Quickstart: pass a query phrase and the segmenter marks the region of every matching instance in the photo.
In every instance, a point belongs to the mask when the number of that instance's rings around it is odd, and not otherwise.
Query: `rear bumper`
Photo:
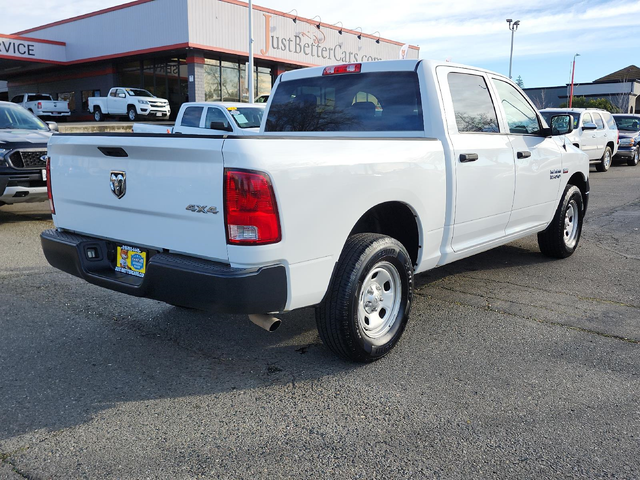
[[[287,298],[287,280],[285,267],[281,265],[248,269],[237,269],[224,264],[187,256],[162,252],[150,252],[144,279],[116,272],[113,254],[115,243],[103,240],[55,230],[46,230],[41,235],[41,242],[44,254],[50,264],[56,268],[81,278],[92,284],[138,297],[145,297],[177,305],[210,311],[241,314],[277,312],[284,310]],[[86,253],[88,248],[95,248],[99,256],[95,259],[89,260]]]

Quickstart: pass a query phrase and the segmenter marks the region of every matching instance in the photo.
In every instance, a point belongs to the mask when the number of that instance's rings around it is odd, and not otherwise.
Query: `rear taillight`
[[[51,172],[50,163],[51,159],[48,155],[46,158],[46,172],[47,180],[46,178],[47,186],[47,192],[51,213],[55,215],[55,208],[53,199],[52,195],[51,178]]]
[[[325,67],[323,71],[323,75],[328,75],[350,73],[361,73],[361,63],[355,64],[345,64],[333,66],[329,66]]]
[[[258,245],[276,243],[281,240],[281,232],[277,206],[272,184],[267,174],[253,171],[225,169],[225,219],[228,243],[236,245]]]
[[[42,109],[42,102],[38,102],[37,104],[37,108],[40,109]]]

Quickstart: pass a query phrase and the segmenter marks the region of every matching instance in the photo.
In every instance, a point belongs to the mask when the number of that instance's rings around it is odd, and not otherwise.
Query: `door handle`
[[[527,158],[531,157],[531,152],[529,151],[519,151],[521,152],[517,152],[517,158],[520,159]]]
[[[478,154],[472,153],[468,153],[470,154],[460,154],[460,161],[461,163],[465,163],[472,162],[478,160]]]

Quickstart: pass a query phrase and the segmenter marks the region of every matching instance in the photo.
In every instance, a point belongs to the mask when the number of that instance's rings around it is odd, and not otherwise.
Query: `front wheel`
[[[386,355],[400,339],[407,323],[413,295],[413,266],[409,255],[403,245],[393,238],[379,234],[363,233],[349,237],[339,260],[326,296],[316,311],[316,320],[320,336],[324,344],[336,354],[346,359],[362,362],[374,361]]]
[[[640,151],[640,147],[637,147],[632,157],[627,160],[628,167],[629,166],[636,166],[639,162]]]
[[[611,165],[612,161],[612,153],[611,148],[607,146],[600,161],[596,166],[597,172],[604,172],[608,171]]]
[[[127,111],[127,116],[129,120],[133,122],[136,121],[137,117],[137,112],[135,108],[136,107],[130,106]]]
[[[582,194],[578,187],[568,184],[552,221],[546,229],[538,234],[538,242],[541,252],[547,256],[555,258],[566,258],[572,255],[577,248],[581,235],[583,216],[584,218],[584,206]]]

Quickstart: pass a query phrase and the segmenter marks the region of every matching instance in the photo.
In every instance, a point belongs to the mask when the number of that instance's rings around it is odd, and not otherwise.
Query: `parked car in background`
[[[0,205],[43,201],[47,201],[46,170],[46,163],[43,158],[47,153],[47,143],[52,134],[52,128],[22,107],[9,102],[0,102]]]
[[[618,129],[611,113],[601,109],[569,108],[550,108],[539,111],[548,124],[552,116],[569,112],[574,118],[574,131],[566,137],[577,147],[589,155],[590,163],[595,164],[597,171],[604,172],[610,168],[612,161],[618,150]]]
[[[616,122],[619,132],[619,148],[615,160],[625,160],[629,166],[634,166],[638,164],[640,155],[640,115],[634,114],[614,114],[613,116]]]
[[[254,104],[225,102],[187,102],[181,106],[174,126],[154,125],[137,123],[133,125],[133,133],[152,133],[212,135],[217,134],[248,135],[258,133],[266,105],[262,104],[258,105]]]
[[[28,110],[35,115],[39,117],[42,116],[54,117],[64,119],[70,115],[70,110],[67,101],[54,100],[50,94],[36,93],[27,93],[15,96],[11,100],[11,102],[19,105]]]
[[[96,121],[101,121],[107,116],[126,116],[130,121],[134,121],[140,116],[151,118],[168,119],[171,111],[168,100],[156,97],[146,90],[138,88],[115,87],[110,89],[109,93],[107,97],[90,97],[88,100],[88,106],[89,110],[93,115]]]

